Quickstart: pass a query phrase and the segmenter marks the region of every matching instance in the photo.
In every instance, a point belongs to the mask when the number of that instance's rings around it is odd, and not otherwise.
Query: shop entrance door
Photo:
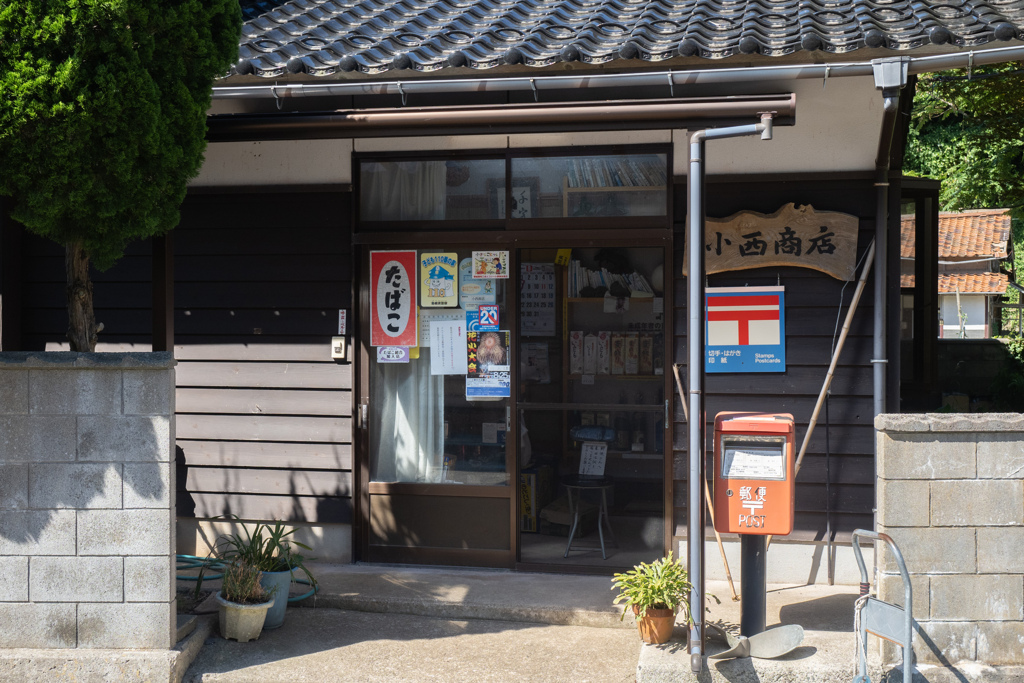
[[[525,569],[560,569],[604,571],[625,568],[662,557],[670,541],[665,512],[670,503],[666,480],[671,481],[670,450],[671,348],[666,342],[672,311],[665,298],[666,249],[662,240],[652,241],[649,247],[590,241],[588,247],[520,248],[517,253],[520,268],[519,321],[515,350],[519,370],[517,388],[520,490],[519,566]]]
[[[362,340],[360,360],[361,522],[357,525],[359,556],[366,561],[501,567],[512,567],[515,561],[516,500],[513,488],[515,440],[512,428],[514,406],[511,331],[515,329],[510,252],[489,249],[487,244],[435,246],[405,245],[401,247],[366,248],[363,255]]]

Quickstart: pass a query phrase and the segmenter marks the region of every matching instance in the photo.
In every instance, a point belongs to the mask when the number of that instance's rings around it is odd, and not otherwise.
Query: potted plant
[[[688,574],[680,561],[673,558],[671,551],[666,557],[650,563],[642,563],[627,572],[614,574],[612,589],[620,591],[613,604],[623,603],[622,619],[629,608],[636,614],[638,628],[643,642],[651,644],[663,644],[671,638],[677,612],[682,611],[687,625],[691,624],[692,620],[687,599],[692,587],[688,579]]]
[[[304,563],[309,559],[296,552],[295,548],[310,550],[309,546],[288,538],[296,530],[286,531],[282,522],[275,522],[273,527],[263,523],[256,523],[251,530],[242,524],[242,533],[228,534],[219,537],[213,552],[225,562],[241,561],[261,572],[261,584],[274,593],[273,605],[267,615],[263,628],[272,629],[282,625],[289,597],[289,588],[297,570],[301,571],[315,593],[317,586],[316,580]]]
[[[233,639],[242,643],[257,639],[262,631],[267,614],[274,602],[271,592],[261,585],[261,571],[242,561],[236,560],[228,565],[224,572],[222,588],[215,596],[220,607],[219,616],[220,634],[226,639]]]

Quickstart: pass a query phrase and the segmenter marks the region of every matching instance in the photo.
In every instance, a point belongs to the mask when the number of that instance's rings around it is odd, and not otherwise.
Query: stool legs
[[[573,502],[572,490],[570,487],[567,491],[567,497],[569,505],[570,514],[572,517],[572,523],[568,539],[568,541],[563,558],[567,558],[572,544],[573,539],[578,527],[580,514],[580,510],[581,506],[578,500],[576,505],[574,507]]]

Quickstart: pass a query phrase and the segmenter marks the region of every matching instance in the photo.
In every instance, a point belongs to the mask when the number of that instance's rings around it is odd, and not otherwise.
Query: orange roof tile
[[[1004,258],[1008,255],[1007,242],[1010,237],[1010,225],[1011,219],[1006,209],[977,209],[956,213],[939,213],[939,258],[972,258],[995,257]],[[901,222],[901,257],[910,258],[914,256],[913,228],[914,224],[912,215],[904,215]]]
[[[938,278],[938,294],[955,294],[958,288],[961,294],[1004,294],[1010,278],[1004,273],[987,273],[942,274]],[[901,287],[908,288],[914,287],[915,275],[903,274],[901,278]]]

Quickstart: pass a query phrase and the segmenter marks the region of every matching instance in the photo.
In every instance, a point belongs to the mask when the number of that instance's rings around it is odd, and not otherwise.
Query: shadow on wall
[[[76,510],[100,513],[134,509],[167,509],[170,482],[166,480],[167,463],[158,461],[169,439],[166,427],[154,428],[154,418],[92,415],[78,416],[14,416],[8,419],[25,423],[21,435],[13,424],[5,435],[8,444],[7,455],[28,452],[35,454],[32,463],[7,460],[0,468],[0,501],[5,501],[4,523],[0,524],[0,538],[19,544],[45,543],[48,531],[62,510]],[[97,517],[97,528],[108,530],[126,527]],[[33,429],[29,421],[44,422],[46,427]],[[69,519],[71,537],[76,533],[76,521]],[[65,421],[62,438],[60,421]],[[69,444],[62,452],[61,442]],[[77,533],[85,532],[79,523]]]

